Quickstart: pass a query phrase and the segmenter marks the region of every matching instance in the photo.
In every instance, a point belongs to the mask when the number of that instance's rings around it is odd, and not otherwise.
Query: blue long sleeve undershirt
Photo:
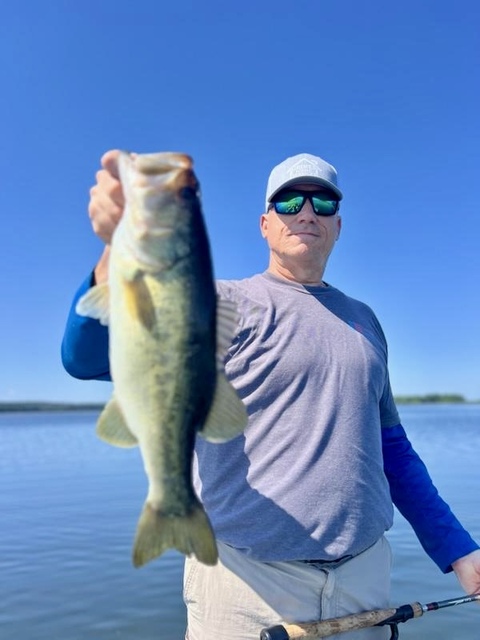
[[[411,525],[425,551],[445,574],[452,570],[452,562],[479,548],[478,544],[473,540],[454,515],[449,507],[439,495],[424,464],[410,443],[403,427],[401,424],[393,427],[382,429],[382,443],[385,474],[389,483],[393,503]],[[67,372],[75,378],[84,379],[111,380],[109,368],[108,341],[108,328],[102,325],[96,320],[78,315],[75,311],[76,302],[93,285],[93,278],[91,274],[82,284],[76,294],[68,317],[61,349],[62,363]]]
[[[86,278],[77,291],[73,300],[67,320],[66,327],[61,347],[61,357],[63,366],[70,375],[78,379],[87,380],[93,379],[111,381],[109,366],[109,346],[108,327],[101,325],[97,320],[87,317],[78,315],[75,310],[78,300],[94,285],[93,274]]]
[[[450,508],[440,496],[430,477],[426,467],[410,443],[403,427],[400,423],[396,427],[382,429],[382,443],[385,473],[389,483],[392,500],[399,511],[411,525],[425,551],[445,574],[452,570],[452,562],[480,547],[475,542],[453,514]]]

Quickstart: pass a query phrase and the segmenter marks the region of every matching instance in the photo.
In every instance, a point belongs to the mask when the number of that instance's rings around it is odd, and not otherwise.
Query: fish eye
[[[187,187],[183,187],[179,192],[179,195],[181,199],[186,200],[194,200],[198,198],[199,198],[199,193],[198,189],[189,186],[185,186]]]

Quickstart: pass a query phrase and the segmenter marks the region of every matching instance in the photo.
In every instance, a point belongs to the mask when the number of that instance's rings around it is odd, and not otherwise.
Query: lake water
[[[173,550],[138,571],[130,563],[131,547],[137,520],[146,492],[146,482],[137,450],[120,450],[100,442],[94,434],[95,412],[0,414],[0,640],[183,640],[185,617],[181,593],[182,557]],[[480,405],[433,406],[400,406],[402,420],[415,447],[425,461],[440,492],[475,538],[480,541]],[[460,596],[462,591],[453,575],[444,576],[423,552],[406,522],[397,513],[394,527],[388,534],[394,553],[392,605],[397,606],[415,601],[423,603]],[[442,640],[480,640],[480,607],[475,603],[424,614],[422,618],[400,625],[400,639]]]

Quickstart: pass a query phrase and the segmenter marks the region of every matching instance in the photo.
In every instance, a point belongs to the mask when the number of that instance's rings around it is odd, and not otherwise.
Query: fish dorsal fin
[[[96,430],[97,436],[101,439],[114,446],[127,448],[138,445],[138,440],[128,427],[125,421],[124,417],[120,408],[114,397],[112,397],[103,410],[99,417]]]
[[[246,409],[233,386],[227,379],[223,371],[218,371],[213,402],[203,429],[198,433],[204,438],[209,441],[216,442],[223,442],[231,439],[242,433],[247,425],[248,417]]]
[[[222,299],[217,299],[217,371],[216,386],[212,405],[203,429],[199,432],[201,436],[210,441],[221,442],[234,438],[244,430],[249,420],[245,406],[238,396],[236,391],[226,377],[224,371],[224,361],[226,353],[231,343],[237,327],[239,318],[235,303]]]
[[[227,351],[231,344],[238,325],[239,319],[236,304],[228,299],[217,298],[217,368],[223,371],[223,364]]]
[[[99,320],[101,324],[107,326],[109,323],[109,286],[107,282],[94,286],[83,296],[78,300],[76,307],[76,313],[80,315],[90,317]]]

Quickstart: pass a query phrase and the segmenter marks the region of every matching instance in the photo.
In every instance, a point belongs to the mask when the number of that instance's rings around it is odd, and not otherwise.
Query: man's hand
[[[97,172],[96,177],[96,184],[90,189],[90,200],[88,210],[93,229],[96,235],[102,239],[106,244],[110,244],[113,233],[121,218],[124,209],[125,201],[121,183],[119,178],[118,167],[118,160],[120,153],[118,150],[110,150],[103,155],[101,159],[102,169]]]
[[[101,159],[102,169],[96,173],[96,183],[90,190],[90,199],[88,211],[94,233],[107,245],[94,271],[96,284],[104,283],[108,278],[108,270],[111,238],[123,214],[125,200],[118,172],[118,159],[120,154],[119,150],[110,150],[103,155]]]
[[[480,593],[480,550],[476,550],[460,558],[452,563],[452,567],[461,585],[467,594],[473,594]]]

